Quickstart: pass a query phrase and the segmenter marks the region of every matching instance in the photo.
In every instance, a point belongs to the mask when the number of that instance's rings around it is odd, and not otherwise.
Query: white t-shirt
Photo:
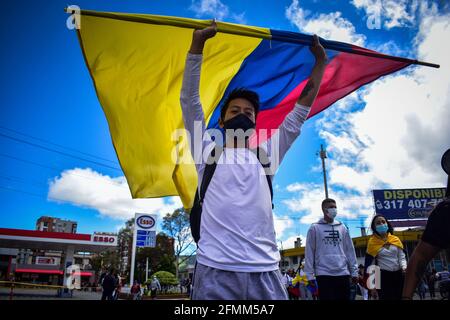
[[[277,270],[280,257],[276,242],[272,205],[269,186],[261,164],[254,153],[245,148],[224,148],[203,200],[200,230],[200,240],[198,244],[197,257],[198,263],[218,269],[237,272],[263,272]],[[208,143],[202,140],[201,153],[195,153],[195,142],[199,140],[194,136],[200,123],[200,133],[205,133],[205,122],[199,94],[199,86],[202,55],[196,54],[188,54],[184,74],[180,100],[182,108],[184,125],[191,135],[191,151],[196,164],[199,179],[201,183],[206,164],[198,159],[202,157],[203,150],[211,150]],[[295,139],[300,133],[301,127],[308,115],[310,108],[297,104],[286,117],[276,133],[265,143],[260,145],[271,158],[273,146],[277,146],[271,161],[275,156],[278,161],[276,168]]]
[[[219,162],[206,192],[203,204],[200,232],[200,239],[197,252],[197,262],[215,268],[226,270],[242,272],[250,271],[257,272],[269,271],[277,269],[280,256],[277,248],[272,211],[270,191],[267,180],[262,167],[254,153],[244,148],[225,148],[219,160],[225,160],[223,164]],[[226,159],[232,157],[237,157],[237,163],[227,164]]]

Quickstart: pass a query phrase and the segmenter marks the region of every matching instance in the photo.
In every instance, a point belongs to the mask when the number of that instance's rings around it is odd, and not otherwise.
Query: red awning
[[[91,276],[94,274],[91,272],[83,271],[81,272],[75,272],[74,275],[76,276],[80,275],[78,276]]]
[[[57,274],[62,275],[63,273],[63,271],[56,269],[52,270],[38,269],[16,269],[15,272],[18,273],[29,273],[46,274]]]
[[[47,238],[67,240],[91,241],[91,235],[89,234],[64,233],[62,232],[50,232],[34,230],[13,229],[5,228],[0,228],[0,235],[14,236],[27,237]]]
[[[63,271],[55,269],[54,270],[36,269],[26,269],[20,268],[22,269],[16,269],[15,272],[20,273],[28,273],[47,274],[56,274],[63,275]],[[72,275],[77,276],[89,276],[89,277],[93,275],[93,273],[88,271],[82,271],[80,272],[76,272]]]

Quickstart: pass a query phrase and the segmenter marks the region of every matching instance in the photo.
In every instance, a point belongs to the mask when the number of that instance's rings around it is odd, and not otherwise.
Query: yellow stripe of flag
[[[171,137],[175,130],[183,127],[180,100],[180,93],[185,61],[192,37],[193,29],[164,24],[198,24],[209,25],[210,21],[137,14],[127,14],[105,13],[82,11],[79,37],[87,65],[94,83],[99,100],[107,119],[113,144],[125,175],[133,198],[147,198],[179,195],[185,208],[191,208],[197,184],[197,175],[193,164],[176,165],[172,160],[172,151],[177,143]],[[217,36],[207,42],[204,53],[200,89],[200,94],[206,119],[209,118],[233,77],[238,71],[243,61],[260,43],[260,38],[218,32]],[[219,23],[219,30],[227,30],[235,33],[250,32],[267,38],[271,35],[268,29],[250,27],[224,23]],[[187,145],[184,145],[184,152],[189,152]]]

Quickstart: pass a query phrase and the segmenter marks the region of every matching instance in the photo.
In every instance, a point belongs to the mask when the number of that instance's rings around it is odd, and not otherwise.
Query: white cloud
[[[324,117],[316,123],[320,136],[325,139],[328,146],[329,157],[327,164],[331,188],[340,186],[351,192],[370,199],[370,190],[377,188],[400,188],[439,187],[445,185],[447,179],[440,166],[440,160],[444,151],[450,147],[450,77],[450,65],[447,60],[450,55],[450,45],[442,40],[450,37],[450,14],[440,14],[430,6],[420,12],[426,13],[419,24],[419,32],[416,39],[417,53],[410,53],[420,59],[441,64],[441,68],[437,69],[419,66],[395,74],[376,81],[359,92],[357,99],[348,101],[352,105],[362,101],[365,107],[355,112],[350,108],[346,110],[334,106],[324,112]],[[318,216],[313,214],[313,208],[300,192],[301,196],[288,201],[287,205],[292,210],[298,210],[306,206],[305,222],[309,222]],[[317,203],[313,206],[317,209],[320,191],[311,190],[307,195]],[[371,204],[364,201],[363,212],[370,208]],[[297,185],[290,189],[300,189]]]
[[[392,55],[397,56],[406,56],[406,57],[410,55],[410,53],[406,48],[404,49],[398,45],[392,40],[388,40],[390,41],[385,42],[382,44],[377,46],[374,50],[384,54]]]
[[[274,219],[274,226],[276,234],[277,240],[281,239],[283,237],[284,233],[285,230],[288,229],[293,226],[293,221],[287,216],[275,216]]]
[[[286,190],[289,192],[303,191],[307,190],[307,186],[305,184],[297,183],[293,183],[295,184],[291,184],[286,187]]]
[[[378,19],[380,28],[382,24],[387,30],[395,27],[405,27],[414,26],[416,21],[416,14],[418,13],[419,1],[417,0],[353,0],[352,3],[356,8],[364,10],[368,18],[372,17]]]
[[[245,17],[245,12],[243,12],[239,14],[233,13],[231,15],[231,20],[239,24],[246,24],[247,22],[246,18]]]
[[[289,199],[281,201],[292,211],[301,213],[300,223],[309,224],[316,222],[324,216],[321,207],[321,203],[325,197],[324,194],[323,186],[318,184],[310,184],[295,183],[286,187],[287,191],[297,193]],[[373,209],[371,197],[337,190],[338,189],[329,186],[329,196],[337,201],[338,215],[336,219],[342,221],[358,219],[361,217],[364,219],[372,215]]]
[[[310,16],[310,12],[301,8],[298,0],[293,0],[290,6],[286,8],[285,14],[288,20],[296,26],[300,31],[312,34],[316,34],[326,39],[346,42],[362,46],[364,45],[366,38],[365,36],[356,32],[355,28],[351,22],[343,17],[341,12],[335,12],[327,14],[314,15]]]
[[[231,12],[228,6],[223,3],[219,0],[192,0],[192,3],[190,7],[190,10],[194,11],[198,17],[206,16],[210,18],[214,18],[218,20],[222,20],[229,18],[236,23],[245,24],[246,22],[245,15],[245,11],[239,14]]]
[[[132,199],[125,177],[113,178],[95,171],[89,168],[84,169],[76,168],[63,171],[60,176],[54,178],[50,183],[48,195],[49,200],[56,201],[67,202],[77,206],[97,210],[101,216],[105,216],[116,219],[128,219],[134,216],[135,212],[141,212],[159,214],[161,217],[167,213],[171,213],[177,208],[183,207],[178,197],[172,197],[166,200],[162,198],[146,199]]]
[[[306,236],[300,235],[296,235],[289,237],[281,242],[283,242],[283,247],[284,251],[286,249],[294,248],[295,242],[299,237],[301,240],[301,246],[305,246],[306,242]]]

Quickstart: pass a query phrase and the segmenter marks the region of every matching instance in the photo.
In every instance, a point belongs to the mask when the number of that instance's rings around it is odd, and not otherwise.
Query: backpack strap
[[[205,167],[201,184],[200,189],[198,200],[200,205],[202,205],[208,187],[214,174],[217,165],[217,161],[210,162],[212,161],[208,161]],[[257,149],[249,149],[256,155],[259,162],[260,162],[264,169],[269,168],[271,164],[270,163],[268,156],[266,152],[263,148],[258,147]],[[272,209],[274,208],[273,201],[273,194],[272,175],[267,175],[266,173],[266,177],[270,191],[272,203]],[[209,160],[213,158],[219,159],[223,150],[222,147],[216,155],[216,148],[213,149],[209,157]]]
[[[209,184],[215,171],[217,165],[217,161],[211,161],[216,155],[216,148],[214,148],[211,153],[209,157],[203,173],[202,181],[198,183],[200,183],[200,188],[197,188],[195,195],[193,206],[190,212],[189,218],[190,220],[191,233],[195,242],[198,244],[200,237],[200,229],[202,209],[203,201]],[[222,153],[222,149],[219,149],[217,155],[220,159],[220,154]]]
[[[271,164],[266,151],[263,148],[259,147],[255,148],[257,149],[251,149],[251,151],[255,153],[259,161],[264,169],[270,168]],[[270,191],[272,204],[272,209],[274,208],[273,199],[273,188],[272,181],[273,175],[270,175],[266,174],[266,177]]]
[[[218,151],[216,155],[216,148],[213,148],[206,165],[203,174],[202,180],[200,184],[200,188],[196,192],[194,200],[193,206],[190,213],[190,220],[191,232],[195,242],[198,244],[200,237],[200,227],[201,221],[202,207],[206,192],[216,169],[218,161],[223,151],[223,148],[217,149]],[[270,167],[267,154],[264,149],[260,148],[255,149],[250,150],[255,153],[259,161],[264,168]],[[266,175],[267,180],[270,191],[272,203],[272,209],[274,208],[273,201],[272,175]],[[212,161],[213,159],[217,161]]]
[[[208,187],[214,174],[217,164],[217,162],[220,157],[223,150],[222,147],[219,151],[216,156],[216,148],[213,148],[213,149],[209,157],[208,162],[205,166],[205,167],[200,187],[200,191],[198,199],[200,207],[201,206],[202,206],[205,195]],[[211,162],[212,158],[216,158],[217,161],[212,161],[212,164]]]

